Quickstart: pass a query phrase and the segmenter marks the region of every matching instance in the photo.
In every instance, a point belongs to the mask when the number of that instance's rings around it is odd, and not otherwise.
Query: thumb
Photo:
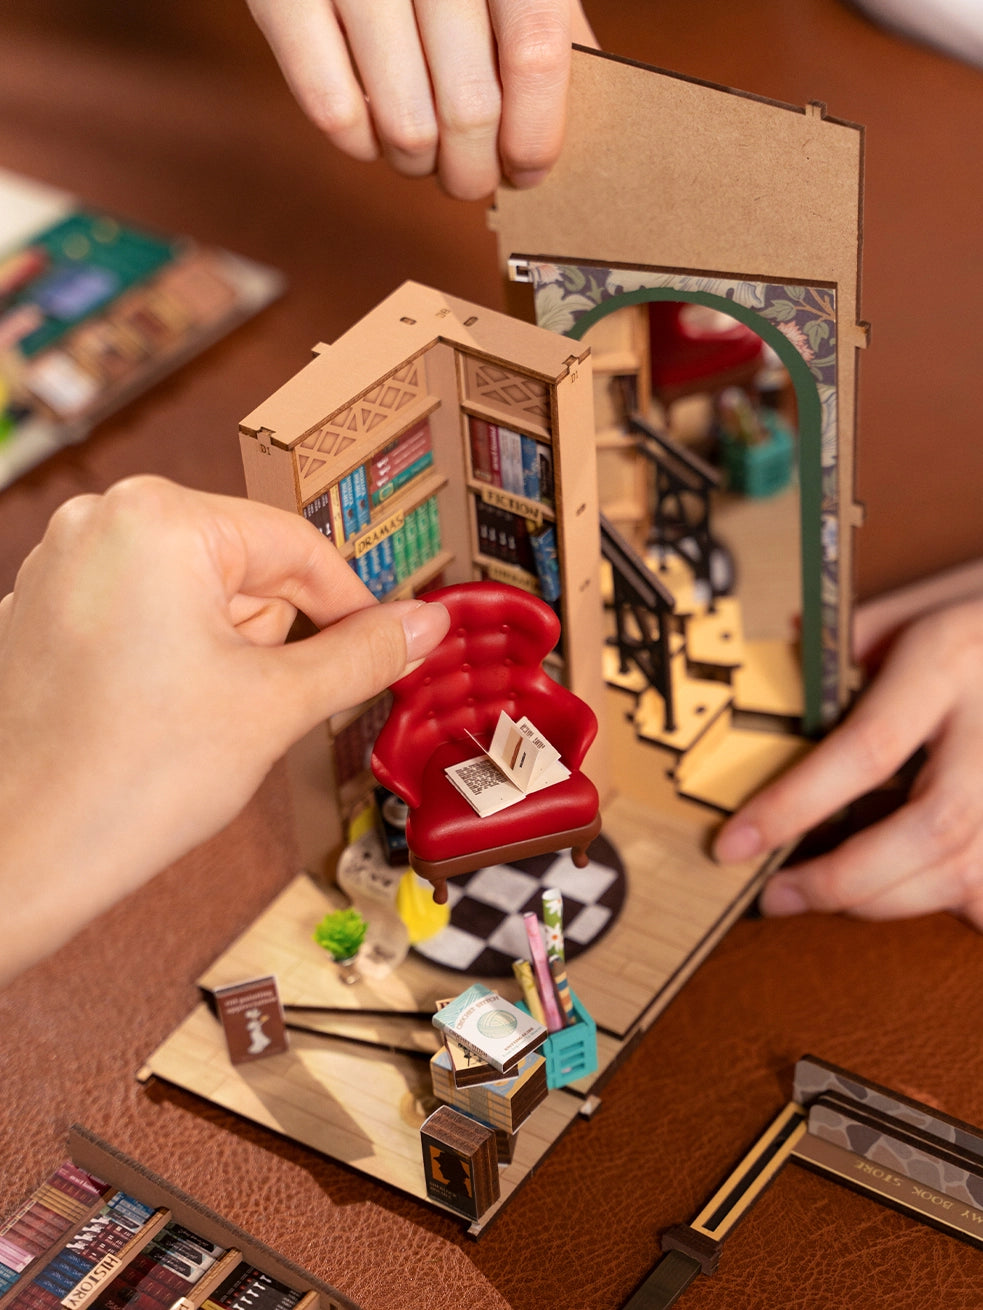
[[[291,744],[316,725],[334,714],[371,698],[407,672],[440,643],[449,626],[450,617],[443,605],[413,600],[371,605],[354,612],[318,633],[299,642],[263,651],[275,670],[274,684],[278,694],[278,726]]]

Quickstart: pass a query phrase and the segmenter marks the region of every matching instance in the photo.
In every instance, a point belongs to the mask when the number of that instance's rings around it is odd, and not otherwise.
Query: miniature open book
[[[543,737],[525,716],[516,723],[502,710],[490,746],[482,754],[445,769],[447,777],[483,818],[519,802],[527,795],[568,779],[570,772],[560,760],[559,751]]]

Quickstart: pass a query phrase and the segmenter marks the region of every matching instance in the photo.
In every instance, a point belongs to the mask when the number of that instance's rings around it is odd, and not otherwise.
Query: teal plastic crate
[[[576,1022],[548,1036],[538,1051],[546,1060],[546,1076],[548,1089],[561,1088],[597,1071],[597,1048],[596,1023],[571,989],[571,995]],[[519,1008],[529,1011],[523,1002],[518,1002]]]
[[[760,416],[769,433],[768,441],[749,445],[735,440],[725,434],[721,434],[721,449],[723,469],[730,489],[754,498],[763,498],[775,494],[790,484],[794,475],[795,444],[791,431],[777,415],[765,410]]]

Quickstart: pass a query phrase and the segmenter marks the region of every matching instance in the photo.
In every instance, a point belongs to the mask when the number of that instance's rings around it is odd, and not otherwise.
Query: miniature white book
[[[527,1054],[540,1046],[548,1036],[547,1029],[530,1015],[482,984],[476,983],[437,1010],[431,1021],[440,1032],[471,1051],[498,1071],[508,1073]]]
[[[445,770],[448,779],[483,818],[519,802],[527,795],[568,779],[570,772],[560,760],[559,751],[543,737],[525,716],[516,723],[502,710],[488,751]]]

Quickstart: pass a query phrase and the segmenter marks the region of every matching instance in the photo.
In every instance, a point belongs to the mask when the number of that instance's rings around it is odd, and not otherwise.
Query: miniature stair
[[[638,738],[670,751],[677,759],[672,774],[679,795],[725,812],[733,812],[756,791],[804,755],[810,744],[783,726],[802,717],[804,698],[798,656],[792,643],[744,639],[739,601],[735,596],[718,597],[711,611],[694,584],[689,564],[673,555],[664,560],[650,559],[650,565],[678,599],[674,617],[682,630],[672,635],[671,676],[676,724],[673,732],[666,731],[664,702],[634,667],[621,674],[616,650],[609,646],[604,653],[605,682],[636,697],[633,725]]]
[[[729,813],[734,811],[764,785],[799,759],[810,749],[810,743],[802,738],[779,733],[772,733],[731,727],[721,738],[712,752],[705,753],[693,766],[685,769],[681,778],[678,767],[675,775],[676,787],[680,795]]]
[[[675,613],[678,617],[687,618],[692,615],[706,613],[708,594],[706,587],[695,579],[692,567],[689,562],[676,552],[669,550],[653,550],[646,553],[645,562],[649,568],[673,595],[675,602]]]
[[[689,665],[697,669],[716,670],[727,675],[736,688],[735,680],[746,660],[746,644],[743,636],[740,604],[735,596],[721,596],[716,599],[713,609],[694,614],[685,622],[685,639]]]
[[[744,646],[744,662],[735,672],[733,679],[735,709],[748,714],[800,720],[804,713],[804,693],[800,657],[797,647],[791,643],[773,639],[745,641]]]
[[[728,683],[716,680],[694,678],[687,671],[685,650],[681,649],[671,657],[670,672],[676,724],[672,731],[666,731],[665,708],[661,695],[647,687],[638,698],[634,717],[635,732],[639,737],[680,754],[692,750],[722,715],[729,720],[733,693]]]

